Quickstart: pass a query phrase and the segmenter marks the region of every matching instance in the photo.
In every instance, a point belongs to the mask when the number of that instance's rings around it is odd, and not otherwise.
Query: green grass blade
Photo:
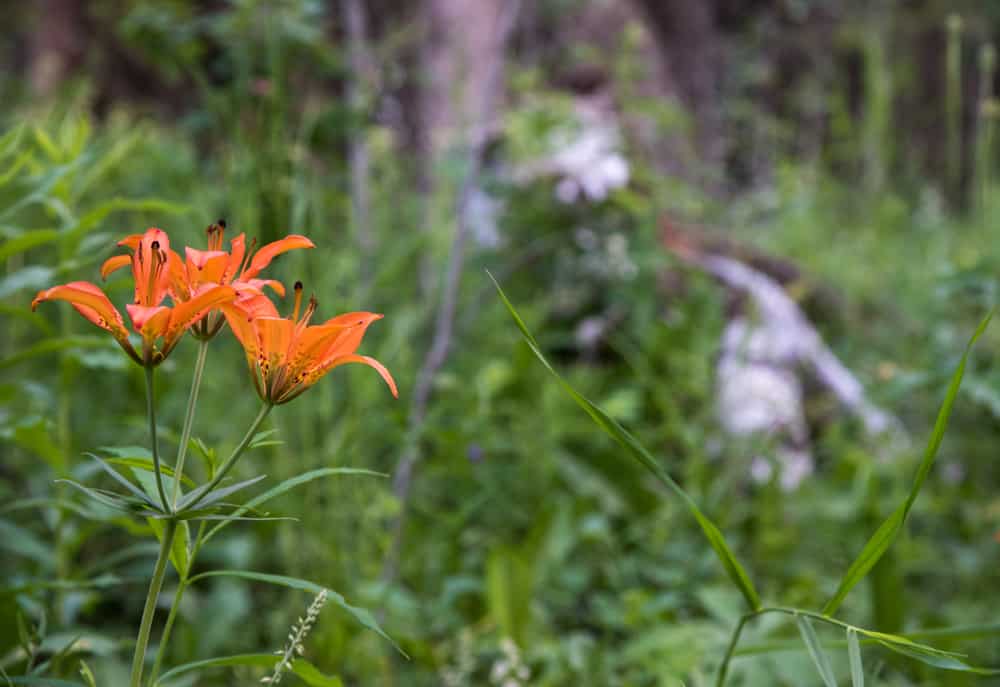
[[[975,343],[985,330],[993,315],[992,310],[981,322],[970,339],[949,384],[928,443],[909,493],[904,501],[875,532],[845,574],[833,596],[822,609],[823,615],[832,615],[839,607],[853,587],[864,578],[896,538],[931,469],[943,438],[971,351]]]
[[[826,687],[837,687],[837,682],[828,658],[820,643],[808,618],[799,615],[796,620],[802,639],[815,666]]]
[[[857,633],[853,628],[846,631],[852,687],[864,687],[865,682],[861,651]]]
[[[263,653],[264,654],[245,654],[205,659],[177,666],[163,674],[157,681],[157,685],[163,684],[190,672],[214,668],[245,666],[273,669],[281,657],[276,655]],[[306,684],[316,687],[340,685],[339,679],[323,675],[315,666],[302,658],[295,658],[290,667],[292,672],[301,678]]]
[[[189,583],[193,583],[199,580],[211,577],[234,577],[276,585],[304,591],[314,594],[318,594],[325,588],[313,582],[294,577],[241,570],[217,570],[200,573],[190,578]],[[362,625],[390,642],[402,655],[406,656],[405,652],[388,636],[368,610],[349,604],[343,596],[327,587],[327,600],[346,611]]]
[[[564,390],[592,419],[600,427],[682,501],[702,529],[704,535],[715,552],[731,580],[741,592],[751,610],[758,610],[761,606],[757,591],[719,529],[700,509],[692,497],[679,486],[652,455],[630,433],[598,406],[578,392],[555,370],[542,353],[537,342],[498,283],[490,274],[499,296],[507,308],[535,356],[555,378]]]

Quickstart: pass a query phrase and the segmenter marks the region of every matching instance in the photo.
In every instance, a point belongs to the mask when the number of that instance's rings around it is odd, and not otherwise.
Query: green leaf
[[[0,262],[3,262],[12,256],[26,251],[32,248],[57,240],[61,235],[59,231],[54,229],[38,229],[25,232],[16,238],[12,238],[4,242],[0,247]]]
[[[13,152],[18,146],[25,129],[23,122],[14,126],[0,137],[0,158],[5,157]]]
[[[850,667],[851,673],[852,687],[864,687],[865,682],[860,645],[856,631],[853,628],[846,631]]]
[[[165,672],[157,681],[157,685],[167,682],[172,679],[193,671],[211,668],[243,666],[257,667],[272,670],[281,658],[273,654],[243,654],[238,655],[205,659],[181,665]],[[310,686],[317,687],[341,687],[342,683],[339,678],[326,676],[308,661],[302,658],[296,658],[291,665],[291,670]]]
[[[930,471],[946,430],[954,402],[959,390],[969,356],[975,343],[985,330],[993,315],[992,310],[980,323],[968,343],[950,382],[928,443],[909,493],[904,501],[879,527],[846,572],[833,596],[822,609],[823,615],[832,615],[839,607],[853,587],[864,578],[895,540]]]
[[[234,577],[278,585],[309,592],[315,595],[320,593],[325,588],[310,581],[286,576],[240,570],[217,570],[200,573],[190,578],[189,583],[193,583],[201,579],[212,577]],[[349,604],[343,596],[327,587],[327,599],[347,612],[362,625],[390,642],[403,656],[407,656],[397,644],[383,630],[369,611]]]
[[[679,498],[700,526],[705,537],[715,552],[730,579],[741,592],[751,610],[758,610],[760,606],[759,596],[753,584],[717,526],[703,513],[691,496],[680,487],[652,455],[626,430],[602,409],[578,392],[555,370],[542,353],[537,342],[495,279],[490,275],[501,299],[510,313],[534,355],[555,378],[563,389],[591,418],[595,423],[624,448],[657,479]]]
[[[170,560],[181,579],[186,579],[189,572],[191,544],[191,537],[188,522],[181,520],[177,524],[173,541],[171,547]],[[148,517],[147,521],[156,536],[158,541],[162,542],[165,524],[160,520]]]
[[[4,551],[31,559],[46,566],[54,565],[55,558],[54,553],[48,545],[28,530],[6,520],[0,519],[0,550]]]
[[[158,509],[152,498],[145,493],[138,487],[134,485],[99,457],[91,453],[84,454],[94,459],[102,469],[137,498],[153,509]]]
[[[117,494],[103,490],[90,488],[72,480],[64,479],[56,480],[57,483],[65,483],[80,491],[95,501],[111,508],[129,513],[134,513],[142,506],[141,502],[125,498]]]
[[[343,687],[343,684],[339,677],[326,675],[321,672],[314,666],[303,659],[300,658],[293,661],[291,668],[293,672],[305,682],[312,687]]]
[[[183,510],[197,506],[203,508],[219,501],[229,495],[254,484],[266,478],[265,474],[225,487],[217,488],[207,494],[205,490],[208,485],[204,485],[190,492],[183,497],[178,504],[178,510]]]
[[[837,687],[837,682],[828,658],[822,647],[808,618],[803,616],[797,616],[796,621],[804,643],[815,666],[826,687]]]
[[[128,458],[111,458],[105,459],[106,463],[128,467],[134,470],[140,470],[153,474],[155,469],[153,461],[149,458],[133,457]],[[160,468],[161,474],[172,479],[174,475],[173,469],[161,463]],[[187,476],[182,476],[182,484],[189,486],[195,486],[195,482]]]
[[[109,350],[116,348],[109,337],[98,336],[78,335],[44,340],[21,350],[5,358],[0,361],[0,369],[13,366],[38,356],[70,349],[94,349],[105,348]],[[42,282],[47,284],[50,275],[46,275]],[[20,270],[24,272],[28,270]]]
[[[15,685],[27,685],[39,687],[87,687],[81,683],[58,679],[35,676],[18,676],[7,678],[9,683]]]
[[[967,672],[982,675],[1000,675],[1000,670],[983,668],[971,666],[955,656],[948,653],[936,651],[929,652],[921,649],[916,649],[909,643],[900,644],[888,641],[880,641],[879,643],[895,652],[912,658],[936,668],[961,672]]]
[[[97,687],[96,679],[92,671],[86,663],[85,661],[81,660],[79,670],[81,676],[85,681],[88,687]]]
[[[385,474],[362,469],[348,468],[322,468],[307,472],[284,481],[252,499],[232,513],[232,516],[239,516],[268,501],[296,487],[323,477],[341,474],[355,474],[385,477]],[[206,544],[216,533],[227,525],[230,521],[223,521],[208,531],[203,540]]]

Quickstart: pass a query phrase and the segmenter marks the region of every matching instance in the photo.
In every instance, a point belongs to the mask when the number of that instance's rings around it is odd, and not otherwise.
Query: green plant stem
[[[209,340],[200,340],[189,397],[188,404],[179,444],[177,457],[174,470],[175,474],[172,507],[176,510],[180,492],[180,488],[184,465],[193,422],[209,344]]]
[[[141,687],[142,677],[147,647],[158,596],[161,589],[176,529],[177,523],[174,519],[168,519],[165,524],[160,547],[146,599],[134,654],[130,682],[130,687]]]
[[[752,612],[742,616],[733,632],[722,662],[720,665],[716,681],[716,687],[723,687],[728,672],[728,668],[737,646],[743,629],[746,623],[757,615],[760,612]]]
[[[150,437],[156,484],[164,512],[168,513],[172,512],[163,487],[159,456],[155,412],[154,385],[154,368],[148,365],[144,367],[147,393],[147,413],[149,421]],[[180,476],[175,476],[178,481]]]
[[[270,403],[265,403],[251,424],[244,437],[212,479],[204,489],[200,498],[204,498],[218,485],[249,445],[256,434],[258,429],[273,407]],[[189,506],[193,509],[198,502],[197,500]]]
[[[160,672],[174,623],[184,594],[188,586],[189,578],[195,559],[204,540],[206,522],[202,521],[199,525],[199,529],[189,557],[187,568],[181,575],[160,640],[153,667],[150,676],[150,685],[155,685]]]

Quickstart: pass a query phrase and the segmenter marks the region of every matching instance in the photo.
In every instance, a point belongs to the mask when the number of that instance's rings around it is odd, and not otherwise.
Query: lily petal
[[[293,234],[264,246],[254,254],[248,267],[241,276],[241,280],[247,280],[255,277],[278,255],[294,249],[305,248],[313,248],[314,244],[311,240],[304,236]]]
[[[153,336],[154,338],[162,334],[162,330],[169,319],[169,314],[170,308],[166,306],[148,306],[133,304],[128,304],[126,307],[134,328],[138,332],[146,336]],[[162,316],[156,320],[153,327],[149,327],[150,322],[162,313],[167,313],[167,318],[165,321]]]
[[[103,263],[101,269],[101,275],[102,279],[106,279],[108,275],[119,269],[131,265],[131,256],[127,255],[117,255],[110,258]]]
[[[101,289],[95,285],[88,282],[78,281],[40,291],[33,300],[31,306],[33,311],[39,303],[49,300],[63,300],[69,302],[88,320],[99,327],[111,333],[118,341],[128,341],[128,332],[121,315]]]
[[[391,374],[385,366],[372,357],[356,355],[346,355],[328,360],[322,367],[311,369],[300,387],[292,392],[287,398],[278,399],[278,404],[291,400],[305,389],[314,384],[323,376],[338,366],[350,363],[360,363],[371,367],[377,371],[386,383],[394,397],[398,399],[398,388]]]
[[[211,310],[234,300],[237,294],[231,287],[216,285],[203,290],[191,299],[177,304],[172,309],[169,324],[164,334],[165,341],[164,346],[165,350],[164,355],[188,328],[203,317]]]

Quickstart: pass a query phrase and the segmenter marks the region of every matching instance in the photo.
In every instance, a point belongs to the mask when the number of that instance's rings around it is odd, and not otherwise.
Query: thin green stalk
[[[155,479],[164,512],[171,512],[162,482],[156,426],[154,390],[154,368],[148,365],[144,367],[147,393],[147,413],[149,421],[150,435]]]
[[[184,594],[188,585],[188,578],[199,550],[203,542],[207,522],[201,521],[188,561],[187,569],[181,573],[179,581],[160,640],[157,652],[150,676],[149,685],[156,685],[156,681],[159,676],[174,623]]]
[[[192,427],[209,344],[209,340],[200,340],[197,358],[195,365],[186,414],[178,448],[177,458],[175,462],[175,474],[172,505],[175,511],[180,494],[180,487],[183,474],[183,470]]]
[[[720,666],[716,681],[716,687],[723,687],[728,673],[728,668],[737,646],[743,629],[746,623],[761,612],[751,612],[742,616],[732,635],[722,662]]]
[[[242,440],[212,479],[202,493],[202,497],[206,496],[218,485],[235,463],[249,445],[256,434],[258,429],[273,407],[270,403],[265,403],[256,417]],[[192,508],[197,505],[197,500],[195,503],[190,504]]]
[[[150,632],[155,611],[157,598],[161,589],[177,525],[176,520],[168,519],[165,524],[159,552],[147,595],[144,608],[134,654],[130,682],[130,687],[141,687],[143,670]]]

